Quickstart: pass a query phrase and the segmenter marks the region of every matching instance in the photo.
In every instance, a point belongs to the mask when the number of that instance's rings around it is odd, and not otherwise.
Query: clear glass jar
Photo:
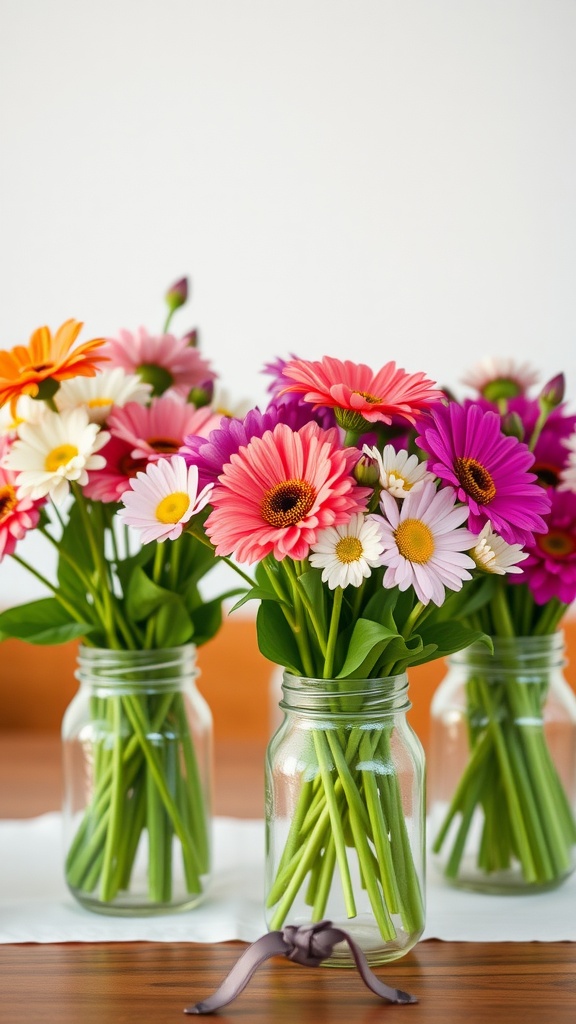
[[[192,908],[204,898],[210,874],[211,850],[212,718],[208,705],[196,687],[195,645],[190,644],[170,649],[131,651],[79,647],[77,677],[81,687],[64,714],[63,729],[65,876],[70,891],[81,904],[96,912],[119,915],[144,915]]]
[[[409,708],[407,676],[403,675],[377,679],[322,680],[299,677],[284,672],[282,708],[285,718],[269,744],[266,762],[266,913],[269,930],[328,919],[349,932],[361,947],[372,965],[394,960],[408,952],[420,938],[424,925],[425,877],[425,769],[423,748],[405,717]],[[351,964],[349,947],[341,943],[326,964]]]
[[[432,698],[428,775],[429,836],[433,863],[451,884],[486,892],[536,892],[556,887],[575,870],[576,856],[576,699],[564,676],[564,643],[562,631],[549,635],[494,640],[494,655],[484,645],[476,645],[449,658],[449,672]]]

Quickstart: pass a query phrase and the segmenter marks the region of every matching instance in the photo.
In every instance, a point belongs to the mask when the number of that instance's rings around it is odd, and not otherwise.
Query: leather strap
[[[302,926],[287,925],[280,931],[274,931],[262,936],[245,950],[215,993],[203,1001],[185,1008],[184,1012],[188,1014],[206,1014],[214,1012],[229,1004],[242,992],[259,966],[271,956],[283,955],[294,962],[305,966],[316,967],[332,955],[335,946],[341,942],[346,942],[350,949],[357,968],[364,982],[375,994],[391,1003],[403,1004],[418,1002],[415,997],[399,989],[393,988],[380,981],[372,972],[363,952],[348,932],[333,925],[331,921],[326,920],[315,924]]]

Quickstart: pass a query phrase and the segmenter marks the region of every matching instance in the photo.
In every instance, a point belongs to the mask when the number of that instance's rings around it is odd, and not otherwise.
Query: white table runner
[[[262,904],[263,890],[264,822],[217,817],[214,830],[215,863],[213,885],[205,903],[191,911],[161,916],[126,918],[94,914],[78,905],[67,890],[62,874],[61,815],[53,813],[31,819],[0,821],[0,943],[41,943],[119,941],[212,942],[236,940],[253,941],[266,931]],[[460,891],[448,886],[429,869],[427,887],[427,922],[423,938],[459,941],[576,941],[576,874],[557,890],[542,894],[499,896]]]

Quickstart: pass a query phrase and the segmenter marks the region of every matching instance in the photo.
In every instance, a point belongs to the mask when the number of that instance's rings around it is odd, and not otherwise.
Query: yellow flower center
[[[412,563],[423,564],[429,561],[435,550],[433,534],[425,523],[417,519],[407,519],[400,523],[394,535],[400,554]]]
[[[103,408],[113,404],[113,399],[104,397],[98,397],[90,400],[86,403],[89,408]]]
[[[358,394],[366,400],[370,404],[377,404],[381,403],[382,399],[371,394],[366,392],[360,391],[352,392]]]
[[[335,549],[337,558],[341,563],[348,564],[358,561],[362,555],[363,551],[363,546],[359,539],[353,536],[341,538],[336,545]]]
[[[264,495],[260,507],[262,518],[270,525],[277,528],[285,528],[300,522],[313,506],[317,494],[309,482],[299,479],[293,479],[276,484]]]
[[[11,485],[6,485],[0,488],[0,522],[3,522],[10,514],[17,505],[17,501],[15,489]]]
[[[156,517],[158,521],[164,524],[174,524],[179,522],[188,509],[190,504],[190,496],[185,492],[174,492],[162,499],[156,509]]]
[[[479,504],[484,505],[493,500],[496,495],[496,487],[492,477],[486,468],[472,458],[460,457],[455,459],[454,470],[463,489]]]
[[[78,447],[68,444],[64,444],[55,448],[46,456],[45,463],[45,471],[55,473],[62,467],[66,465],[79,454]]]

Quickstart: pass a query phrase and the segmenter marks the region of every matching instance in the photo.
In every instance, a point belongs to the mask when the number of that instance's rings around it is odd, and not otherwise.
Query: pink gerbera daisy
[[[211,430],[216,429],[220,425],[221,416],[214,414],[209,406],[197,409],[192,405],[171,396],[165,395],[152,401],[151,406],[143,406],[138,403],[130,402],[120,409],[115,409],[109,419],[108,426],[112,435],[125,441],[132,449],[132,457],[155,460],[178,452],[187,435],[198,435],[207,437]]]
[[[145,471],[148,463],[148,458],[135,458],[132,454],[132,445],[120,438],[111,437],[100,453],[106,460],[106,465],[102,468],[88,473],[88,481],[83,489],[85,496],[92,500],[115,503],[120,501],[121,496],[127,489],[131,481],[137,473]]]
[[[383,579],[384,588],[391,589],[397,586],[402,592],[412,585],[420,602],[427,605],[430,601],[439,606],[444,602],[445,588],[459,592],[464,581],[470,579],[475,563],[465,552],[472,548],[477,539],[469,530],[461,528],[468,516],[468,508],[455,504],[455,496],[451,487],[437,491],[433,481],[428,481],[417,491],[411,491],[400,506],[390,492],[382,491],[380,502],[382,516],[370,517],[379,523],[385,550],[381,557],[381,563],[387,566]]]
[[[526,445],[514,437],[503,435],[498,414],[473,403],[467,403],[465,408],[452,401],[448,406],[437,405],[432,412],[417,444],[429,454],[427,469],[455,488],[458,499],[468,505],[470,512],[469,528],[479,535],[486,521],[490,521],[495,531],[509,543],[525,545],[531,541],[533,534],[547,531],[543,517],[550,510],[550,500],[534,474],[529,471],[535,458]]]
[[[548,530],[545,534],[534,539],[534,543],[528,548],[528,556],[523,565],[524,575],[512,582],[521,582],[525,579],[537,605],[545,605],[554,598],[567,605],[572,603],[576,597],[576,495],[566,491],[551,491],[552,508],[547,520]]]
[[[34,501],[28,496],[17,497],[17,481],[18,473],[1,466],[1,460],[9,449],[9,445],[3,438],[0,442],[0,561],[7,555],[13,555],[18,541],[24,537],[27,531],[36,527],[40,516],[39,509],[45,500]]]
[[[358,486],[351,473],[360,453],[354,449],[341,447],[337,429],[324,430],[315,423],[310,423],[296,431],[280,422],[273,430],[253,439],[231,456],[231,461],[225,465],[211,496],[212,511],[206,522],[206,530],[219,555],[233,555],[240,562],[254,563],[272,552],[278,561],[288,556],[296,560],[305,558],[321,529],[344,522],[364,507],[372,489]]]
[[[390,425],[394,416],[399,416],[413,424],[419,414],[433,403],[442,399],[443,395],[423,373],[408,374],[405,370],[397,368],[395,362],[389,362],[375,373],[365,364],[358,364],[325,356],[321,361],[291,360],[283,368],[283,376],[293,382],[284,388],[281,393],[295,392],[302,395],[305,401],[312,403],[314,407],[334,407],[337,421],[346,429],[358,432],[365,429],[367,423],[383,422]]]
[[[198,472],[195,466],[187,467],[184,457],[177,455],[156,463],[150,463],[144,473],[139,472],[130,483],[130,488],[122,496],[124,507],[117,512],[127,525],[140,529],[142,543],[178,539],[190,519],[205,506],[209,499],[212,485],[208,485],[198,494]]]
[[[136,375],[153,386],[153,395],[159,395],[169,391],[186,400],[192,389],[215,379],[217,374],[211,369],[209,362],[202,357],[198,349],[190,344],[187,338],[179,339],[170,334],[150,335],[146,329],[141,327],[134,333],[124,330],[119,331],[119,338],[108,338],[98,354],[109,359],[108,365],[121,367],[128,373]]]

